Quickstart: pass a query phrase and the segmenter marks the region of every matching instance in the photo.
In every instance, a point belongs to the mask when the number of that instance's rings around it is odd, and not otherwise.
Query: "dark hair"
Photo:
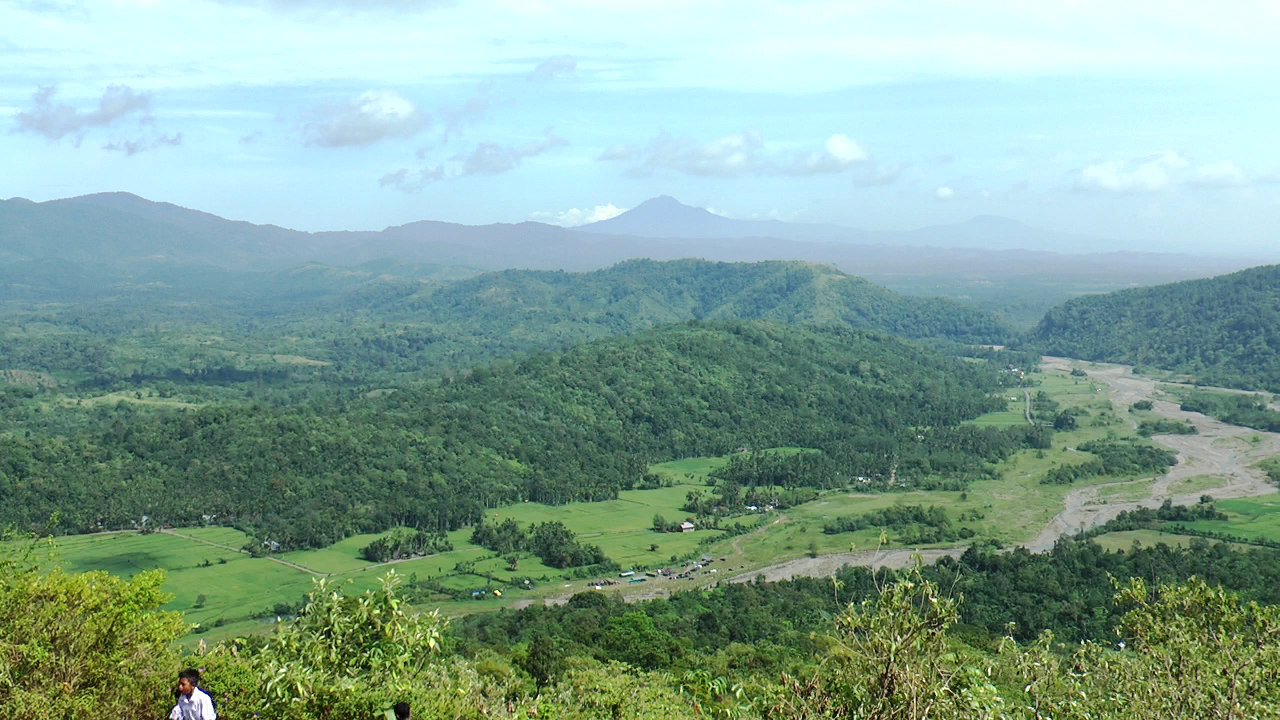
[[[396,720],[408,720],[410,717],[410,707],[408,703],[403,701],[396,704],[393,709]]]
[[[189,680],[193,686],[198,686],[200,678],[199,670],[192,668],[181,671],[179,674],[179,680],[184,678]]]

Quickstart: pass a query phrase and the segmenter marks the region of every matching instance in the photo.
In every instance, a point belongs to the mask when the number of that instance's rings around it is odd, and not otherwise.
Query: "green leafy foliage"
[[[610,562],[598,546],[581,544],[576,539],[575,534],[562,523],[557,521],[534,523],[526,533],[513,519],[508,518],[496,526],[487,525],[483,521],[477,524],[472,533],[471,541],[501,554],[509,554],[525,550],[536,555],[551,567],[564,568],[597,565]]]
[[[1035,717],[1078,718],[1192,717],[1197,718],[1275,718],[1280,694],[1280,607],[1241,603],[1235,595],[1193,577],[1186,584],[1150,588],[1142,578],[1134,578],[1117,588],[1116,603],[1131,608],[1124,616],[1119,632],[1124,653],[1096,643],[1085,643],[1073,649],[1055,643],[1051,632],[1042,636],[1034,646],[1014,660],[1025,680],[1028,704]]]
[[[374,709],[394,691],[422,672],[433,654],[439,650],[444,621],[438,613],[416,613],[397,596],[396,589],[402,579],[392,571],[381,579],[381,589],[347,597],[322,578],[318,581],[298,619],[278,625],[273,635],[251,657],[263,681],[262,690],[268,706],[278,709],[300,704],[314,713],[341,697],[374,704],[366,709]]]
[[[454,546],[441,532],[429,533],[423,529],[411,530],[399,528],[388,535],[377,539],[361,549],[361,556],[371,562],[384,562],[388,560],[452,551]]]
[[[15,720],[58,718],[89,720],[104,717],[163,717],[172,703],[172,689],[179,665],[172,643],[189,629],[180,614],[156,612],[170,597],[159,590],[164,579],[162,571],[142,573],[127,582],[103,572],[68,574],[57,568],[47,570],[22,562],[22,555],[0,555],[0,719]]]
[[[1196,427],[1189,422],[1169,419],[1159,419],[1155,420],[1142,420],[1137,427],[1138,434],[1147,437],[1160,434],[1174,434],[1183,435],[1198,434]]]
[[[950,649],[945,632],[958,621],[958,599],[942,591],[936,584],[923,578],[918,569],[886,588],[879,596],[848,607],[836,620],[829,647],[815,669],[800,676],[783,675],[781,686],[768,692],[763,701],[763,717],[793,719],[891,717],[900,718],[1000,718],[1005,703],[979,664],[965,662]]]

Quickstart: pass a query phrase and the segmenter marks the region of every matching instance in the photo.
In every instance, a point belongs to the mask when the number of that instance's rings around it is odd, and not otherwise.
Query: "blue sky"
[[[426,218],[476,224],[530,220],[571,224],[616,213],[662,193],[734,217],[836,223],[871,229],[906,229],[994,213],[1055,230],[1116,238],[1123,248],[1280,258],[1280,5],[1275,2],[927,0],[909,2],[800,0],[518,0],[0,0],[0,197],[55,198],[118,189],[232,218],[308,230],[380,228]]]

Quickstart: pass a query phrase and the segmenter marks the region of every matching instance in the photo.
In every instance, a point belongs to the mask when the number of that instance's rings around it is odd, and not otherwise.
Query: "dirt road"
[[[169,529],[161,529],[157,532],[182,538],[191,541],[239,553],[249,554],[247,550],[199,538]],[[262,555],[263,558],[282,565],[319,577],[323,577],[327,574],[269,555]]]

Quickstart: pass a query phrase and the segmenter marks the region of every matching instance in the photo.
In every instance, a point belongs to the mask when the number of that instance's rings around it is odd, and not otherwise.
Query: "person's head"
[[[199,684],[199,672],[194,669],[187,669],[179,673],[178,688],[179,692],[184,695],[190,696],[193,691]]]
[[[410,705],[406,702],[400,702],[395,705],[393,709],[396,720],[410,720]]]

